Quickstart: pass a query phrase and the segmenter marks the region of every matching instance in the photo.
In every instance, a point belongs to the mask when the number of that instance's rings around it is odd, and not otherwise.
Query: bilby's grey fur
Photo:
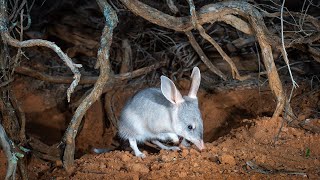
[[[170,149],[175,150],[179,149],[177,146],[169,147],[161,143],[160,141],[171,140],[176,143],[180,142],[178,136],[184,137],[183,143],[187,145],[186,140],[187,140],[193,143],[200,149],[204,149],[203,136],[203,123],[198,106],[198,100],[196,95],[199,87],[201,78],[200,71],[196,66],[191,74],[192,81],[188,96],[182,97],[179,91],[171,80],[165,76],[161,76],[161,88],[149,88],[139,92],[130,100],[126,104],[121,113],[121,116],[118,124],[119,132],[119,136],[124,139],[129,140],[130,145],[136,156],[145,157],[145,155],[138,149],[137,144],[149,140],[158,146],[163,149]]]

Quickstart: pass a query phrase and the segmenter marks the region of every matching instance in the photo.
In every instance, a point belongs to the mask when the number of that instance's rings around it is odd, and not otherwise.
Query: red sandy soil
[[[200,179],[283,179],[318,179],[320,176],[320,135],[306,132],[297,128],[284,127],[278,137],[277,141],[274,144],[274,132],[279,129],[273,125],[276,123],[269,118],[263,118],[251,120],[244,119],[245,122],[252,125],[245,126],[232,130],[228,135],[221,137],[212,143],[206,143],[206,149],[201,152],[197,151],[194,146],[179,152],[167,151],[162,150],[158,153],[153,154],[149,153],[145,159],[134,157],[130,151],[115,151],[98,155],[94,154],[87,154],[76,160],[74,174],[68,175],[64,172],[59,163],[57,163],[58,167],[51,167],[50,163],[36,159],[32,159],[29,165],[29,171],[31,179],[47,179],[51,178],[62,179],[183,179],[187,178]],[[316,120],[319,125],[320,120]],[[309,156],[307,151],[310,151]]]

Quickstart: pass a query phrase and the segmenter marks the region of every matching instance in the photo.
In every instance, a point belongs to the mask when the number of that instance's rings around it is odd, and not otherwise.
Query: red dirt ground
[[[269,118],[260,118],[251,120],[246,119],[242,120],[253,125],[249,126],[245,126],[232,130],[228,135],[221,137],[212,143],[206,143],[206,149],[201,152],[197,151],[194,146],[189,149],[184,149],[180,152],[166,151],[162,150],[158,153],[152,154],[149,153],[145,159],[138,158],[134,156],[128,151],[115,151],[108,153],[98,155],[94,154],[87,154],[76,160],[75,165],[75,171],[72,175],[67,175],[60,166],[51,168],[49,163],[34,159],[30,163],[29,168],[31,179],[47,179],[51,178],[62,179],[183,179],[187,178],[200,179],[318,179],[320,176],[320,138],[319,134],[312,134],[299,129],[284,127],[274,145],[274,131],[278,130],[274,125],[275,123]],[[307,155],[307,149],[310,149],[310,155]],[[255,168],[251,164],[258,166]]]

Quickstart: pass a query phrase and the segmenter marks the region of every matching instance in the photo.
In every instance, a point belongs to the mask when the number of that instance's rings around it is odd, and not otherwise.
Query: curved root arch
[[[270,87],[277,99],[277,106],[272,117],[276,118],[282,113],[285,103],[285,96],[281,82],[274,62],[270,40],[273,39],[275,43],[280,42],[279,39],[270,35],[263,20],[262,16],[259,11],[250,4],[245,2],[231,1],[224,2],[206,5],[197,12],[197,24],[200,25],[207,23],[211,23],[219,21],[222,21],[247,34],[255,35],[260,46],[264,64],[266,69]],[[195,28],[191,17],[176,17],[168,15],[137,0],[121,0],[122,3],[125,4],[128,9],[134,13],[153,23],[176,31],[185,32],[190,37],[190,31]],[[240,76],[231,59],[221,50],[218,51],[224,59],[228,61],[235,78],[241,80],[245,79]],[[208,59],[199,54],[199,48],[197,51],[200,56],[202,61],[215,73],[221,77],[224,77],[212,64]],[[238,15],[248,20],[248,23],[237,17]],[[214,40],[207,36],[207,40]],[[217,45],[213,45],[217,48]]]

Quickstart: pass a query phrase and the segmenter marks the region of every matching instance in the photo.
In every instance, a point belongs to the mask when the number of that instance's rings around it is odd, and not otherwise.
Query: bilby
[[[161,76],[161,88],[151,88],[145,89],[139,92],[131,99],[127,102],[121,113],[120,119],[118,122],[119,136],[123,139],[128,141],[136,156],[144,158],[145,156],[138,148],[137,143],[142,143],[146,141],[149,141],[163,149],[174,150],[179,150],[179,147],[175,146],[170,146],[164,145],[161,141],[171,140],[175,143],[179,143],[179,137],[183,138],[182,144],[188,145],[187,140],[196,145],[200,150],[204,149],[203,134],[203,123],[198,105],[197,92],[199,88],[201,79],[200,71],[198,67],[194,67],[191,76],[192,81],[188,96],[182,96],[180,92],[172,81],[165,76]]]

